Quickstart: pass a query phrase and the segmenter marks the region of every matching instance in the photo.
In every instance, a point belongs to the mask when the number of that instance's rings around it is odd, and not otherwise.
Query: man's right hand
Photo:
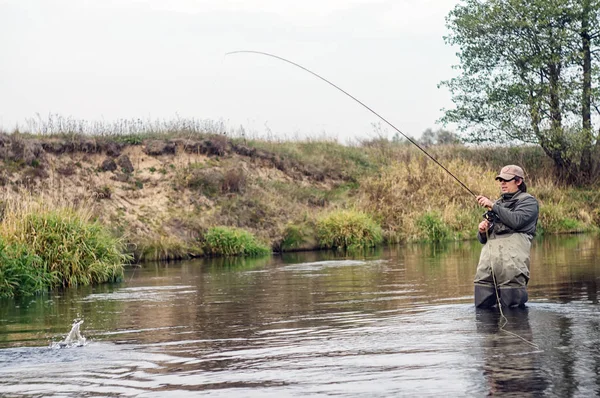
[[[490,226],[490,222],[487,220],[483,220],[479,225],[479,231],[480,233],[484,233],[488,230]]]

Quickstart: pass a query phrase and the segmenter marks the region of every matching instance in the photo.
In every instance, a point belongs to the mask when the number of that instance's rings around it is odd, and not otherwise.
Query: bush
[[[382,242],[383,239],[381,227],[365,213],[353,210],[338,210],[322,218],[317,221],[317,235],[320,246],[326,248],[351,249],[372,247]]]
[[[26,246],[29,253],[33,253],[41,259],[41,263],[56,278],[50,287],[59,286],[65,287],[69,286],[94,284],[119,280],[123,274],[123,263],[128,262],[130,257],[122,253],[123,246],[121,241],[113,237],[109,231],[96,222],[91,222],[85,214],[66,208],[54,210],[27,213],[13,218],[10,228],[5,224],[1,232],[7,242]]]
[[[204,237],[205,245],[205,253],[220,256],[250,256],[265,255],[270,253],[271,249],[257,240],[250,232],[241,229],[226,227],[213,227],[208,230]]]
[[[0,297],[4,297],[25,296],[43,292],[51,286],[56,284],[57,278],[57,274],[48,271],[40,257],[32,253],[26,246],[18,244],[8,245],[0,238]]]

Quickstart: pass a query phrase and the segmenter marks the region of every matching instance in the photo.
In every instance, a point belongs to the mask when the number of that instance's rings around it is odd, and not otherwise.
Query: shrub
[[[220,256],[250,256],[265,255],[271,252],[270,248],[260,242],[249,232],[238,228],[222,227],[213,227],[208,230],[204,237],[205,245],[205,253]]]
[[[317,221],[317,235],[320,246],[327,248],[350,249],[372,247],[382,242],[383,239],[381,227],[365,213],[354,210],[338,210],[322,218]]]
[[[560,224],[562,228],[566,231],[572,231],[577,232],[582,229],[581,223],[577,220],[570,218],[564,218],[566,219],[562,220]]]

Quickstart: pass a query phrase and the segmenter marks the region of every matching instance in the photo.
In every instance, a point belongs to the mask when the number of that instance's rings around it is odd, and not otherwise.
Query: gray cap
[[[524,173],[522,168],[518,166],[514,165],[507,165],[502,168],[500,172],[496,177],[496,179],[512,180],[515,177],[519,177],[524,180]]]

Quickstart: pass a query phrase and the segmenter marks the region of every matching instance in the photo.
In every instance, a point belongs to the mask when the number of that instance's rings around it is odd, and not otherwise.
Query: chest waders
[[[476,308],[488,308],[498,304],[507,307],[524,305],[528,300],[527,286],[530,276],[530,253],[532,236],[525,233],[513,232],[498,234],[492,231],[482,249],[475,277],[474,299]]]
[[[488,308],[497,304],[496,287],[501,305],[508,307],[525,304],[528,300],[527,285],[529,278],[530,253],[531,239],[529,235],[521,233],[510,233],[512,234],[500,235],[487,241],[482,250],[475,278],[475,292],[474,297],[476,307]]]

